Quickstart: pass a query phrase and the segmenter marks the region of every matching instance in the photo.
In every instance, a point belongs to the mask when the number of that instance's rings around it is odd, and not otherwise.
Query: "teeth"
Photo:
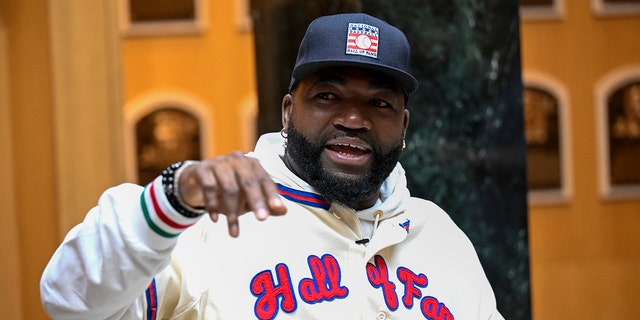
[[[344,146],[357,149],[359,150],[366,151],[366,149],[362,147],[350,144],[345,144],[339,143],[335,145],[340,146]]]

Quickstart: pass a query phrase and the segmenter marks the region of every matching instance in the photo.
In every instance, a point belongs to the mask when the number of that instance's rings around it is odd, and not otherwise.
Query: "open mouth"
[[[344,139],[337,139],[325,145],[326,155],[329,162],[329,167],[333,167],[333,169],[344,172],[361,174],[364,169],[368,168],[373,156],[373,152],[363,141],[356,139],[347,139],[352,141],[344,141]]]
[[[357,157],[362,156],[371,152],[371,151],[364,147],[352,144],[344,143],[337,143],[326,146],[328,147],[326,148],[342,156],[347,157]]]

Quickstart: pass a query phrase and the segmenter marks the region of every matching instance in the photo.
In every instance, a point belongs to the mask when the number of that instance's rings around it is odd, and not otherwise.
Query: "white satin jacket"
[[[251,213],[240,218],[240,237],[229,238],[225,219],[214,223],[209,218],[191,219],[182,216],[169,205],[158,178],[145,187],[125,184],[107,190],[82,222],[70,231],[47,265],[41,280],[41,294],[44,307],[53,319],[440,319],[503,319],[496,308],[495,297],[471,243],[445,212],[431,202],[411,197],[407,189],[404,171],[399,163],[382,187],[380,200],[372,208],[357,212],[338,204],[327,203],[311,187],[288,170],[281,160],[282,140],[278,134],[269,134],[262,136],[254,152],[248,154],[257,158],[276,182],[288,208],[287,214],[258,222]]]

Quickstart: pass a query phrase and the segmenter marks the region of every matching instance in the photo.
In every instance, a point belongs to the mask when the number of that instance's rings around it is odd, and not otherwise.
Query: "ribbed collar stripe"
[[[283,185],[278,183],[277,185],[279,194],[285,198],[294,202],[295,202],[313,207],[327,210],[331,205],[319,195],[314,193],[302,191],[287,187]]]

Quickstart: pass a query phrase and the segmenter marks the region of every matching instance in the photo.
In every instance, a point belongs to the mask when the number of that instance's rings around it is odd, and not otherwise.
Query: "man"
[[[72,229],[47,266],[41,282],[43,305],[54,319],[450,319],[503,319],[496,309],[494,295],[470,241],[440,208],[428,201],[410,197],[404,171],[398,162],[409,120],[406,102],[418,83],[408,71],[409,47],[405,35],[398,29],[366,14],[346,14],[322,17],[311,23],[302,41],[288,93],[282,101],[283,132],[261,136],[255,150],[247,155],[236,153],[199,162],[190,161],[173,165],[146,187],[125,184],[106,191],[81,224]]]

